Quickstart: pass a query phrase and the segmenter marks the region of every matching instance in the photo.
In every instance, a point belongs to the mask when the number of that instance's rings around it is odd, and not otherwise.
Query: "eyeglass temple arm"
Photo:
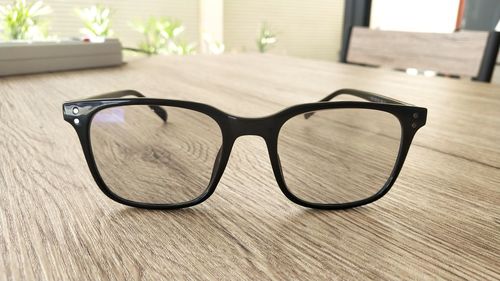
[[[147,97],[146,96],[134,90],[125,90],[121,91],[117,91],[103,94],[89,97],[84,100],[88,100],[97,99],[118,98],[121,98],[126,96],[145,97]],[[166,110],[159,106],[153,105],[149,105],[149,106],[155,113],[158,116],[165,122],[167,121],[168,117]]]
[[[403,105],[409,105],[405,103],[398,100],[394,99],[381,95],[368,92],[351,89],[341,89],[332,93],[319,101],[320,102],[326,102],[331,100],[340,95],[349,95],[353,96],[372,102],[379,103],[383,103]],[[310,118],[315,112],[309,112],[304,114],[305,119]]]

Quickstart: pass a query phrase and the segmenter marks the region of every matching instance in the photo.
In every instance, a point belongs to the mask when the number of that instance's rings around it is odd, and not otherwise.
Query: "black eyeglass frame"
[[[222,176],[228,161],[235,140],[240,136],[249,135],[261,136],[265,141],[276,181],[284,195],[293,202],[305,207],[330,210],[356,207],[376,201],[385,195],[390,189],[400,173],[415,133],[426,123],[427,109],[411,105],[400,101],[376,94],[352,89],[342,89],[335,92],[318,102],[295,105],[268,116],[257,118],[240,117],[229,114],[209,105],[195,102],[165,99],[149,98],[134,90],[127,90],[109,93],[81,100],[70,101],[63,104],[63,118],[74,127],[80,140],[87,164],[95,181],[104,194],[113,200],[129,206],[150,209],[175,209],[188,207],[202,203],[213,194]],[[96,113],[106,108],[129,105],[147,105],[163,120],[167,123],[168,113],[160,106],[167,106],[188,109],[202,113],[212,118],[220,127],[222,134],[222,145],[217,156],[210,181],[203,194],[193,200],[176,204],[163,204],[139,202],[128,200],[117,195],[109,189],[99,173],[92,151],[90,136],[90,129],[92,120]],[[357,108],[383,111],[391,114],[397,118],[401,125],[401,138],[399,152],[393,169],[384,186],[375,194],[367,198],[353,202],[328,204],[308,202],[297,197],[287,189],[278,154],[278,138],[281,127],[291,118],[302,115],[307,119],[311,117],[315,111],[329,109],[346,109],[353,109]],[[370,101],[329,101],[335,97],[343,94],[355,96]],[[136,98],[122,98],[125,96],[136,96]]]

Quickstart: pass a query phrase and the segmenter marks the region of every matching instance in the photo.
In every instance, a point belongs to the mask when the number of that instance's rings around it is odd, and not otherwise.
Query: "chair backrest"
[[[487,61],[495,63],[498,50],[497,44],[495,54],[487,54],[487,46],[492,36],[489,32],[471,31],[462,31],[449,34],[388,31],[377,30],[354,26],[351,31],[347,56],[347,62],[352,63],[389,67],[398,69],[415,68],[422,70],[431,70],[446,74],[473,77],[477,77],[482,71],[483,64]],[[488,59],[485,55],[494,56]],[[491,79],[492,67],[490,76],[487,80]]]

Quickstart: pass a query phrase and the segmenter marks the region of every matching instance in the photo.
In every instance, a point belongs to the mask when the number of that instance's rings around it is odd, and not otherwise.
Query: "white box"
[[[122,53],[122,46],[119,40],[115,39],[107,39],[103,42],[85,42],[78,39],[66,39],[68,40],[39,42],[8,42],[0,43],[0,76],[32,73],[49,72],[67,70],[113,66],[119,65],[123,64]]]

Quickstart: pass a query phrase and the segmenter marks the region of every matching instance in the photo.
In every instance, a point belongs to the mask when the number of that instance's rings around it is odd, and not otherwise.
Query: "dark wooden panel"
[[[431,70],[443,73],[473,77],[478,75],[488,36],[488,32],[463,31],[450,34],[389,31],[374,30],[362,27],[354,27],[351,34],[350,44],[347,57],[348,62],[405,69],[410,68],[416,68],[422,70]]]

